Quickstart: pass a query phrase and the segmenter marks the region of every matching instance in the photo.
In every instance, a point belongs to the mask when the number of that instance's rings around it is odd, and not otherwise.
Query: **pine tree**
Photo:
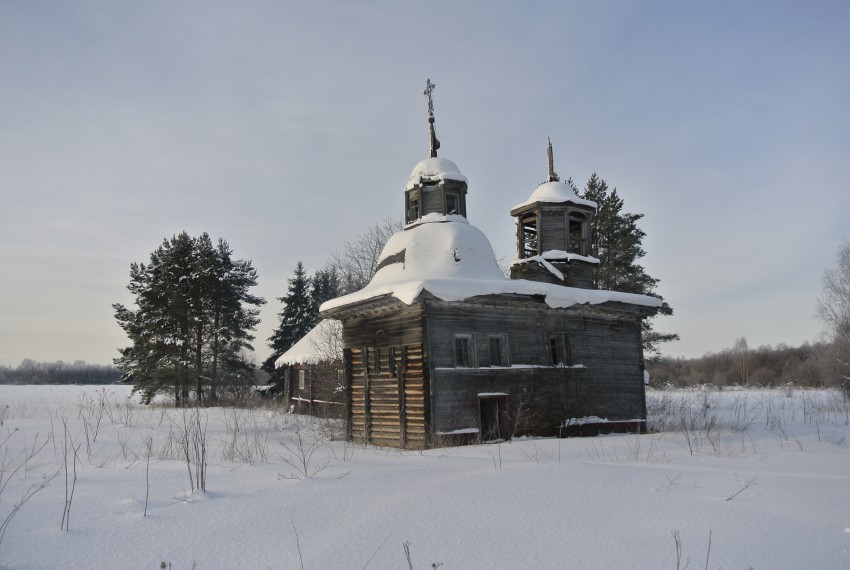
[[[301,261],[299,259],[293,277],[288,280],[288,291],[286,295],[277,299],[285,305],[279,315],[279,326],[268,340],[268,345],[272,349],[272,353],[262,365],[263,370],[273,374],[275,361],[305,335],[309,332],[316,323],[317,318],[310,295],[311,280],[306,274]]]
[[[252,365],[244,358],[245,351],[253,351],[251,343],[255,337],[249,332],[254,330],[259,322],[258,310],[247,307],[264,304],[265,300],[249,293],[249,289],[257,284],[257,275],[249,260],[232,260],[232,251],[225,240],[219,239],[215,251],[212,267],[213,272],[210,293],[206,306],[207,321],[211,324],[209,336],[210,354],[210,375],[214,381],[211,386],[211,395],[215,400],[215,391],[218,385],[233,386],[235,381],[251,375]]]
[[[658,315],[673,315],[672,308],[655,290],[660,280],[650,276],[638,261],[646,254],[642,243],[647,234],[637,225],[644,215],[623,212],[623,201],[619,196],[616,188],[610,191],[604,179],[593,173],[587,183],[583,192],[579,192],[572,180],[567,181],[580,197],[597,203],[597,212],[591,224],[592,240],[592,256],[600,260],[596,278],[597,289],[628,292],[653,296],[663,301]],[[660,333],[654,330],[651,319],[645,319],[643,323],[642,339],[645,358],[649,360],[657,359],[660,355],[658,344],[679,339],[678,334]]]
[[[199,400],[214,394],[215,386],[222,381],[219,363],[225,360],[230,361],[243,349],[252,349],[249,343],[253,338],[249,333],[258,323],[258,309],[252,308],[265,303],[263,299],[249,294],[247,289],[256,285],[257,276],[249,261],[232,260],[230,248],[223,239],[215,247],[207,233],[192,239],[185,231],[165,241],[152,253],[148,265],[132,263],[129,289],[135,296],[136,310],[129,309],[120,304],[113,305],[118,322],[130,339],[132,345],[121,350],[115,363],[135,385],[134,390],[142,393],[144,401],[149,402],[157,393],[171,392],[178,404],[187,400],[192,391]]]

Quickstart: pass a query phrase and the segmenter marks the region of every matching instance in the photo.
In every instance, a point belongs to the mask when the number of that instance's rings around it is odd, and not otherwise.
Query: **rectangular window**
[[[306,389],[306,371],[302,369],[298,369],[298,383],[299,391],[302,391]]]
[[[419,199],[411,197],[408,202],[407,223],[412,223],[420,217],[419,203]]]
[[[388,370],[391,376],[396,374],[396,373],[395,350],[393,346],[388,349]]]
[[[378,348],[374,350],[374,357],[372,362],[373,366],[372,371],[373,374],[377,375],[381,374],[382,369],[381,366],[382,349]]]
[[[585,230],[587,217],[583,213],[570,212],[568,217],[569,221],[569,237],[568,252],[581,255],[588,255],[586,248]]]
[[[476,366],[475,361],[475,350],[472,336],[467,334],[460,335],[455,335],[454,341],[455,359],[455,367],[472,368]]]
[[[489,362],[490,366],[505,367],[510,366],[510,359],[508,353],[508,348],[507,337],[504,335],[490,335],[488,338]]]
[[[551,364],[555,366],[559,365],[572,366],[569,342],[567,335],[563,334],[555,334],[550,337],[550,350]]]
[[[536,214],[530,214],[522,217],[520,221],[521,242],[521,249],[520,254],[521,258],[528,258],[538,255],[538,235],[537,218]]]
[[[457,194],[446,193],[445,198],[446,205],[445,212],[447,214],[460,214],[459,207],[459,198]]]

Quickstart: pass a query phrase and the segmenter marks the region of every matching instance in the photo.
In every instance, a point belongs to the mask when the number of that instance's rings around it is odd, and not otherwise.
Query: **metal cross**
[[[428,107],[429,115],[433,116],[434,110],[432,95],[433,91],[436,86],[435,84],[431,83],[430,79],[427,79],[426,88],[423,94],[427,96],[428,100]]]

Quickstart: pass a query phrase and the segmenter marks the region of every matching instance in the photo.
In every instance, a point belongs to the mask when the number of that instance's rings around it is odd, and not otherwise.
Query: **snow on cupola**
[[[536,280],[582,288],[593,288],[595,274],[599,261],[591,255],[591,221],[597,209],[595,202],[579,198],[570,184],[562,182],[554,170],[552,145],[550,139],[547,150],[549,172],[547,180],[539,185],[527,200],[511,209],[511,215],[516,218],[517,230],[517,258],[511,265],[511,278]]]
[[[430,296],[448,302],[493,295],[517,295],[540,298],[551,308],[568,307],[578,303],[599,304],[618,302],[657,307],[661,302],[654,298],[618,292],[592,290],[593,270],[597,261],[591,257],[569,252],[567,238],[563,235],[560,242],[553,238],[551,244],[561,244],[561,251],[542,251],[513,262],[510,280],[502,273],[488,238],[465,218],[464,200],[467,183],[454,162],[435,156],[439,145],[431,129],[431,156],[416,165],[405,188],[408,215],[406,227],[389,238],[379,257],[375,274],[367,285],[360,290],[325,302],[319,307],[322,318],[359,319],[368,314],[377,314],[399,302],[410,305]],[[530,201],[515,208],[513,213],[535,212],[545,223],[535,227],[550,228],[547,218],[552,207],[560,217],[561,234],[571,213],[585,213],[587,225],[582,235],[589,236],[589,221],[596,209],[595,203],[578,198],[568,185],[560,182],[552,170],[550,159],[550,180],[536,190]],[[459,212],[445,208],[445,197],[457,189]],[[428,82],[425,94],[429,96],[429,115],[433,118],[433,107],[430,98],[434,85]],[[417,199],[415,215],[411,216],[411,202]],[[580,271],[591,267],[589,281]]]
[[[467,181],[454,162],[437,156],[437,150],[441,147],[435,132],[434,108],[432,95],[435,85],[428,79],[424,93],[428,99],[430,147],[429,158],[419,162],[413,170],[405,187],[405,224],[421,223],[424,217],[434,213],[444,216],[457,215],[466,217],[466,205]]]

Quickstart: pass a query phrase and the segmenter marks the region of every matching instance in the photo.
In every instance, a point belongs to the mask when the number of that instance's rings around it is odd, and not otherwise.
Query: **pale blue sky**
[[[311,272],[323,266],[330,252],[377,220],[402,214],[404,185],[413,166],[428,154],[424,80],[433,80],[441,155],[456,162],[469,181],[468,214],[502,256],[515,251],[511,207],[525,200],[546,174],[546,136],[554,141],[557,172],[583,183],[594,170],[619,190],[628,211],[644,213],[646,265],[677,314],[658,323],[659,330],[680,332],[683,340],[666,346],[667,354],[693,356],[725,348],[744,335],[752,346],[815,340],[821,328],[814,316],[822,271],[832,263],[839,244],[850,235],[850,4],[846,2],[490,2],[312,2],[48,2],[12,0],[0,4],[0,364],[15,365],[25,358],[108,363],[126,341],[112,315],[111,303],[133,301],[126,289],[130,263],[144,261],[163,239],[183,230],[228,239],[237,257],[252,259],[261,279],[255,292],[267,298],[255,347],[262,360],[290,274],[300,258]]]

